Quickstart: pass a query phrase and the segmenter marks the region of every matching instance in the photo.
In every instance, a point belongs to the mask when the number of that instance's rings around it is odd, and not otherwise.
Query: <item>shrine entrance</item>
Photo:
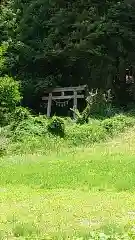
[[[84,99],[87,97],[88,93],[88,89],[87,85],[83,85],[83,86],[74,87],[56,88],[49,92],[45,92],[43,98],[42,96],[42,100],[44,104],[44,105],[47,109],[47,117],[50,117],[51,115],[52,108],[52,104],[55,104],[55,106],[61,107],[61,108],[69,106],[68,107],[70,111],[70,107],[71,105],[73,109],[77,109],[78,104],[78,100],[80,99]],[[74,119],[75,117],[75,112],[74,114]]]

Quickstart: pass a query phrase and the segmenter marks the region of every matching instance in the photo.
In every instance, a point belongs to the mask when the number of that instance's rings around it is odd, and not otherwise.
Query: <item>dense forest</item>
[[[104,90],[111,89],[117,103],[124,105],[134,100],[134,84],[127,84],[126,77],[126,73],[134,78],[135,70],[135,3],[131,1],[101,0],[42,0],[1,0],[0,19],[0,75],[1,79],[7,75],[20,82],[21,95],[23,96],[22,103],[24,106],[28,106],[34,109],[38,108],[39,102],[44,90],[59,86],[75,86],[83,84],[87,84],[89,89],[96,88]]]

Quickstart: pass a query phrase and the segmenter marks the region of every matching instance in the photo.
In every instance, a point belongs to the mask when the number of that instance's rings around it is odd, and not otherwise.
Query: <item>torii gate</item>
[[[56,88],[54,89],[50,92],[49,93],[45,92],[46,93],[44,94],[48,96],[44,96],[42,98],[43,101],[48,101],[47,110],[47,117],[50,117],[51,113],[52,100],[69,100],[73,99],[73,109],[77,109],[77,100],[80,99],[85,99],[85,96],[86,98],[88,92],[88,88],[87,85],[80,85],[82,86],[72,87]],[[74,119],[75,117],[75,112],[74,114]]]

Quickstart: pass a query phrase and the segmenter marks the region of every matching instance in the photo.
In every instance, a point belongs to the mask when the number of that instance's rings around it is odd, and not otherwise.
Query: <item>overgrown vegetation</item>
[[[25,240],[71,239],[76,240],[123,240],[135,240],[135,205],[134,201],[135,179],[134,155],[135,137],[134,131],[135,127],[134,103],[135,97],[135,55],[133,51],[135,47],[135,2],[109,0],[105,1],[85,0],[64,1],[49,0],[1,0],[0,6],[0,137],[0,239]],[[56,86],[62,87],[83,85],[88,84],[89,92],[86,105],[78,101],[79,106],[82,111],[71,109],[76,116],[76,120],[55,116],[49,119],[44,115],[40,107],[43,94],[46,89],[49,93]],[[63,115],[62,109],[60,115]]]
[[[81,125],[76,123],[70,119],[63,119],[55,117],[52,119],[48,119],[42,115],[37,117],[32,116],[28,111],[22,109],[21,107],[16,110],[18,114],[13,122],[8,126],[2,127],[0,133],[0,138],[4,140],[2,140],[1,147],[3,154],[19,154],[39,152],[41,154],[46,154],[57,151],[57,152],[62,151],[63,148],[71,148],[85,146],[90,146],[94,143],[107,140],[110,137],[114,136],[123,131],[135,125],[135,120],[134,116],[120,114],[110,118],[101,120],[94,119],[90,118],[88,124]],[[19,118],[21,108],[21,119]]]
[[[132,153],[134,144],[134,134],[131,138],[132,143],[126,137],[134,133],[135,120],[133,111],[127,114],[115,114],[108,118],[104,117],[100,119],[89,117],[87,116],[87,124],[85,121],[80,123],[69,118],[64,118],[54,117],[50,119],[43,115],[35,116],[27,109],[16,105],[16,100],[9,118],[9,124],[5,126],[1,125],[0,132],[0,188],[2,192],[0,196],[0,208],[2,209],[0,221],[0,235],[2,239],[21,239],[25,240],[30,239],[90,239],[125,239],[134,240],[134,222],[130,220],[126,212],[124,219],[117,218],[117,214],[122,214],[123,205],[125,206],[123,211],[130,211],[130,205],[133,209],[134,203],[134,196],[129,192],[134,190],[134,157]],[[132,131],[122,136],[126,141],[120,140],[120,145],[114,144],[110,138],[115,137],[123,131]],[[87,202],[91,202],[92,206],[87,209]],[[105,140],[110,141],[109,145],[104,144]],[[97,216],[96,211],[97,205],[99,209],[99,213]],[[124,201],[129,198],[130,204]],[[102,206],[98,205],[102,198]],[[107,207],[109,203],[113,210]],[[112,217],[107,215],[108,210]],[[119,224],[118,230],[115,226]],[[8,107],[8,100],[5,102]],[[110,227],[107,225],[110,220]],[[99,220],[102,215],[102,221]],[[118,201],[120,206],[117,207]],[[124,229],[127,224],[128,228]],[[14,101],[14,93],[12,96]],[[129,191],[128,196],[126,191]],[[112,196],[116,199],[115,201]]]
[[[52,133],[53,134],[57,135],[61,137],[64,137],[65,133],[65,127],[64,122],[61,118],[57,117],[53,117],[47,127],[48,131]]]
[[[20,98],[19,86],[18,82],[14,81],[11,77],[6,76],[4,77],[0,77],[0,125],[6,125],[10,123],[11,119],[11,114],[15,111],[16,105],[20,102],[21,96]]]

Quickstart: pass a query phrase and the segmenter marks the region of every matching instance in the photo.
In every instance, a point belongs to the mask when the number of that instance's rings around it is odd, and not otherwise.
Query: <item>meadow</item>
[[[90,119],[88,124],[78,125],[69,119],[65,119],[66,133],[64,138],[50,134],[47,130],[47,120],[41,116],[28,119],[23,121],[15,128],[12,126],[1,128],[0,135],[1,146],[0,151],[1,155],[0,160],[0,239],[23,240],[30,239],[34,240],[53,239],[101,239],[135,239],[135,229],[134,231],[135,218],[135,120],[134,116],[121,114],[107,119]]]

